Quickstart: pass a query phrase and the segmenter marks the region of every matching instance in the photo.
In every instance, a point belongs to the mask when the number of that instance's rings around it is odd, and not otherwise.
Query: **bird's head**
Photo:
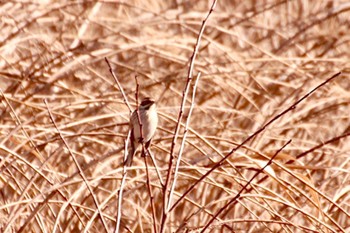
[[[155,108],[156,103],[153,99],[149,97],[144,97],[146,98],[142,99],[140,106],[140,109],[148,110],[152,107],[154,106]]]

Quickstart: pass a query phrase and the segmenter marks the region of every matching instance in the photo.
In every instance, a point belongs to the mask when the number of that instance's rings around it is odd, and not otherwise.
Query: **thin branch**
[[[170,190],[168,203],[167,207],[167,211],[168,211],[172,203],[172,198],[176,184],[177,179],[178,175],[178,170],[180,165],[181,159],[185,145],[186,140],[187,136],[192,113],[195,103],[195,98],[197,86],[201,73],[199,72],[196,79],[192,89],[192,97],[191,104],[189,110],[188,116],[185,125],[185,127],[182,139],[182,144],[181,144],[177,160],[175,167],[174,178],[172,185]]]
[[[119,192],[118,193],[118,204],[117,211],[116,224],[114,232],[117,233],[119,233],[121,217],[122,215],[121,211],[122,205],[122,201],[123,193],[125,182],[127,176],[127,172],[125,163],[123,161],[123,175]],[[124,160],[125,162],[128,155],[128,146],[131,134],[131,132],[129,129],[128,135],[125,141],[124,152]]]
[[[147,150],[147,155],[148,153],[150,157],[154,166],[159,180],[162,187],[164,188],[164,183],[162,177],[158,168],[158,166],[150,149],[149,148],[145,149]]]
[[[146,169],[146,184],[148,192],[150,199],[151,210],[152,214],[153,230],[154,233],[157,233],[157,228],[156,215],[155,210],[154,199],[151,187],[149,173],[148,165],[147,161],[147,157],[145,155],[144,157],[144,161]]]
[[[246,190],[247,186],[251,184],[251,182],[271,164],[273,160],[287,145],[291,143],[292,140],[290,140],[282,146],[269,160],[264,167],[263,167],[257,171],[254,175],[240,190],[231,200],[227,203],[215,214],[212,217],[207,223],[201,231],[201,232],[205,232],[205,231],[211,224],[219,215],[223,211],[229,206],[234,203],[237,202],[238,198],[240,197],[244,190]]]
[[[332,138],[313,147],[303,152],[296,156],[296,160],[290,160],[285,163],[286,165],[291,164],[310,153],[318,149],[319,149],[328,144],[338,141],[343,138],[350,136],[350,132],[347,132],[343,134]],[[267,175],[265,175],[256,182],[258,184],[259,184],[266,180],[269,176]],[[337,207],[341,210],[346,214],[349,215],[341,207],[340,209],[338,205]],[[253,189],[251,188],[246,191],[249,192]]]
[[[74,162],[79,171],[79,174],[84,181],[84,182],[88,189],[93,199],[93,201],[99,213],[100,219],[103,225],[106,232],[108,232],[108,228],[106,223],[103,217],[102,212],[99,205],[96,197],[93,191],[88,182],[86,177],[77,160],[75,156],[71,150],[67,142],[61,133],[54,119],[50,109],[46,100],[45,98],[44,101],[44,102],[48,111],[50,119],[51,120],[59,135],[68,151]]]
[[[170,184],[173,168],[174,151],[175,145],[177,140],[182,119],[183,115],[183,111],[189,90],[193,75],[193,70],[195,61],[199,48],[202,36],[209,17],[213,12],[217,2],[217,0],[214,0],[212,5],[205,19],[204,19],[197,38],[196,44],[195,44],[193,53],[190,60],[190,64],[188,72],[187,81],[183,93],[182,101],[179,112],[178,117],[177,123],[175,129],[173,139],[171,145],[169,163],[168,168],[168,172],[165,184],[163,191],[163,206],[161,224],[160,232],[163,233],[165,229],[165,225],[167,218],[168,211],[167,204],[168,203],[167,198],[167,191]]]
[[[143,127],[139,110],[139,105],[138,101],[139,97],[139,85],[138,81],[137,76],[135,76],[136,88],[135,94],[136,104],[137,108],[136,109],[138,120],[139,125],[140,129],[140,140],[142,147],[141,156],[145,157],[144,158],[145,165],[146,169],[146,175],[147,179],[146,180],[146,184],[148,192],[150,199],[151,210],[152,214],[153,228],[153,232],[157,233],[156,221],[156,217],[154,204],[154,200],[150,183],[149,176],[148,166],[146,157],[144,141],[142,127]]]
[[[132,113],[132,109],[129,103],[126,95],[123,89],[123,88],[120,83],[111,66],[109,61],[106,56],[105,59],[105,60],[109,67],[109,70],[118,86],[118,87],[122,94],[124,103],[126,104],[128,108],[130,113]]]
[[[314,88],[290,106],[274,117],[259,129],[252,134],[248,137],[240,144],[234,148],[223,158],[218,162],[214,164],[214,166],[208,171],[199,179],[194,182],[195,183],[191,185],[191,187],[187,189],[184,193],[174,204],[169,211],[173,210],[184,198],[189,193],[202,181],[210,174],[215,170],[221,166],[233,153],[239,149],[244,145],[263,131],[270,125],[277,120],[287,113],[296,108],[298,104],[304,100],[312,94],[317,90],[340,75],[341,73],[342,72],[338,72]]]
[[[140,115],[139,108],[139,102],[138,104],[139,96],[139,84],[137,78],[137,76],[135,76],[136,88],[135,94],[136,106],[136,110],[135,110],[137,114],[137,117],[139,125],[140,135],[140,139],[139,139],[142,144],[142,153],[144,153],[144,144],[142,127],[143,127]]]
[[[337,141],[343,138],[350,136],[350,131],[336,137],[330,139],[324,142],[322,142],[306,151],[303,152],[296,156],[296,159],[300,159],[300,158],[305,156],[310,153],[326,145]],[[288,165],[290,162],[287,162]],[[294,161],[290,161],[292,162]]]

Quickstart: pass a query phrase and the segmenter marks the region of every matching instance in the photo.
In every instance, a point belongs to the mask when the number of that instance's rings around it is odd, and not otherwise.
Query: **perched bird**
[[[124,164],[127,166],[131,166],[134,156],[139,146],[143,142],[141,141],[140,126],[138,116],[139,112],[140,119],[142,126],[142,139],[145,144],[145,149],[149,148],[152,138],[156,130],[158,123],[158,118],[156,104],[154,100],[148,97],[147,97],[142,100],[140,105],[138,108],[138,114],[136,110],[132,113],[130,120],[129,125],[131,132],[130,138],[128,146],[128,154]]]

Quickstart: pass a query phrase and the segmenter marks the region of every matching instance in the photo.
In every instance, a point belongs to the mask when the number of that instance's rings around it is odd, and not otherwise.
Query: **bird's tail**
[[[128,150],[126,160],[124,161],[124,165],[130,167],[132,165],[134,154],[135,156],[136,149],[134,143],[130,141],[128,145]]]
[[[124,160],[124,165],[130,167],[132,164],[133,159],[135,152],[136,151],[132,148],[134,147],[129,145],[128,148],[128,152],[126,153],[128,153],[125,162]],[[129,144],[134,144],[132,143],[131,143]]]

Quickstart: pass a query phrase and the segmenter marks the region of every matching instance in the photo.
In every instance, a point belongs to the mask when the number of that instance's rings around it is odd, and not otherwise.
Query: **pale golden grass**
[[[194,64],[194,80],[201,71],[197,87],[193,110],[188,123],[185,143],[181,146],[186,122],[191,105],[193,81],[185,103],[184,114],[174,149],[174,165],[181,147],[183,150],[171,205],[182,199],[167,215],[163,232],[200,232],[218,212],[218,215],[205,232],[350,232],[350,69],[350,40],[349,27],[350,4],[346,1],[241,1],[219,0],[207,23]],[[140,83],[140,96],[151,96],[158,100],[160,123],[151,148],[164,181],[167,177],[170,152],[191,59],[200,28],[211,7],[212,1],[98,1],[11,1],[0,2],[0,86],[1,90],[0,159],[0,232],[113,232],[116,226],[118,198],[123,172],[122,164],[124,143],[127,134],[129,111],[105,60],[107,57],[131,105],[135,107],[135,75]],[[155,216],[153,216],[144,160],[137,155],[126,179],[122,201],[121,232],[159,232],[164,216],[163,199],[164,191],[152,163],[148,159],[150,188],[152,192]],[[185,192],[224,156],[269,121],[339,70],[342,74],[320,88],[293,109],[282,116],[232,154],[225,162],[197,184],[191,192],[184,196]],[[292,140],[272,161],[271,166],[261,170],[288,140]],[[241,188],[258,172],[257,176],[246,189]]]

